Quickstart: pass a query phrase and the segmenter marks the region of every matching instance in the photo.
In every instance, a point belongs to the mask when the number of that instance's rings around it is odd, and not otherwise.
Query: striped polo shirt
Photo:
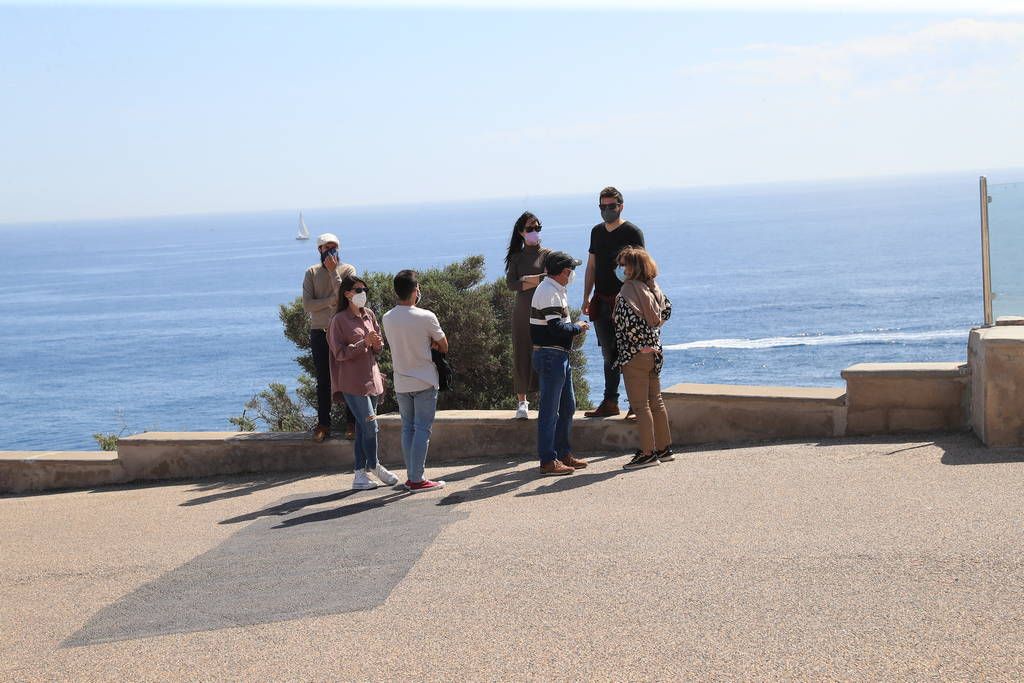
[[[536,288],[531,302],[530,323],[531,340],[534,346],[554,347],[570,350],[573,337],[582,331],[579,326],[571,322],[565,287],[550,277],[546,277]]]

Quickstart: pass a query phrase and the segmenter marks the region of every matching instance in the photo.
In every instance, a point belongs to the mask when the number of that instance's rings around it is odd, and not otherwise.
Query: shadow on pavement
[[[311,523],[320,522],[343,518],[371,510],[382,508],[388,504],[415,495],[403,489],[399,489],[387,494],[366,500],[353,503],[329,510],[324,510],[293,518],[287,519],[272,527],[272,529],[283,529]]]
[[[329,494],[291,500],[260,510],[220,521],[219,524],[226,525],[256,520],[262,517],[277,516],[286,516],[307,507],[341,500],[361,492],[354,490],[345,490]]]
[[[184,506],[191,506],[200,505],[227,499],[234,498],[316,477],[323,476],[326,472],[310,472],[299,474],[264,477],[258,480],[220,480],[201,483],[189,492],[198,492],[227,489],[188,500],[179,505]]]

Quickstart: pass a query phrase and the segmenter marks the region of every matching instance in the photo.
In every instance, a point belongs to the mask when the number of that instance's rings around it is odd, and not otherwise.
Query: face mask
[[[524,236],[525,244],[532,246],[536,246],[540,244],[541,240],[540,233],[536,232],[527,232]]]
[[[625,282],[626,278],[624,266],[620,265],[615,268],[615,275],[620,281]]]
[[[364,292],[358,293],[353,296],[352,299],[353,304],[358,307],[361,308],[365,306],[367,301],[367,294]]]
[[[568,277],[567,286],[572,284],[574,280],[575,276],[575,271],[571,270],[569,275]]]
[[[337,248],[333,248],[320,253],[321,264],[324,265],[327,258],[331,256],[340,261],[339,252]]]
[[[605,223],[613,223],[618,220],[621,213],[621,210],[617,208],[607,208],[601,210],[601,216]]]

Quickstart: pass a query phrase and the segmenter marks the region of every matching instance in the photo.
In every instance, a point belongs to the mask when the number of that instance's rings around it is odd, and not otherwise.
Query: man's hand
[[[585,298],[581,307],[581,311],[583,315],[590,315],[590,298]]]
[[[375,349],[380,349],[383,345],[383,340],[380,334],[373,330],[370,330],[367,334],[366,338],[371,347]]]
[[[327,256],[324,262],[324,266],[330,271],[335,271],[340,263],[339,259],[331,255],[332,256]]]
[[[591,328],[591,324],[587,321],[582,321],[582,320],[577,323],[581,329],[585,332]]]

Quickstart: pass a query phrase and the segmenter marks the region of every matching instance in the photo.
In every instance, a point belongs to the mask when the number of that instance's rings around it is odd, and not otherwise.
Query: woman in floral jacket
[[[636,469],[654,465],[674,459],[670,448],[671,438],[667,414],[661,394],[660,373],[663,363],[663,350],[660,334],[661,325],[671,316],[671,303],[656,283],[657,267],[655,262],[643,247],[631,247],[624,248],[618,255],[616,273],[623,284],[615,302],[613,318],[618,356],[615,363],[620,366],[630,404],[637,417],[641,446],[631,461],[624,465],[624,469]]]

